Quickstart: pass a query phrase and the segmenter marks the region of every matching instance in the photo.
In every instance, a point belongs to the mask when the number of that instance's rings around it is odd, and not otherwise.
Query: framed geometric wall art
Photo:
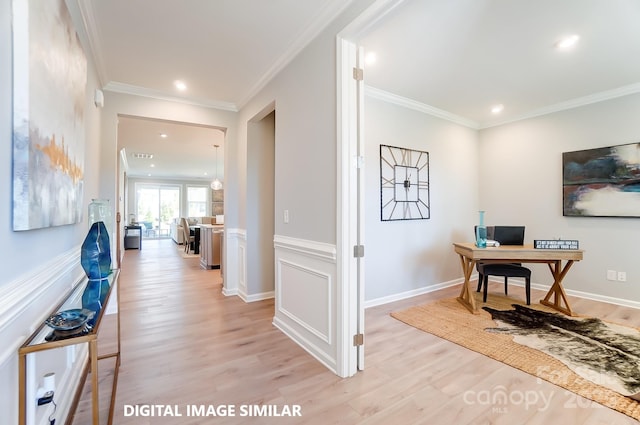
[[[380,145],[380,194],[381,204],[380,209],[382,221],[430,219],[429,182],[429,153],[415,150],[385,145]]]
[[[82,220],[83,207],[84,163],[84,110],[87,79],[87,61],[64,0],[13,0],[13,229],[17,231],[78,223]]]
[[[563,216],[599,217],[640,217],[640,142],[571,152],[566,152],[562,154],[563,172]]]

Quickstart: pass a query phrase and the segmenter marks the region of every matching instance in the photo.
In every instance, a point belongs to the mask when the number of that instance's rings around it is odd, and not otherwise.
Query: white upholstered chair
[[[183,217],[182,219],[181,217],[181,223],[184,235],[184,239],[185,251],[187,254],[190,250],[191,244],[195,242],[195,236],[191,234],[189,223],[187,219]]]

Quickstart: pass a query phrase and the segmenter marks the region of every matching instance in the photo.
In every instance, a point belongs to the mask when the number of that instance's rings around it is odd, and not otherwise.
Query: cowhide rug
[[[540,311],[514,304],[514,310],[498,310],[487,307],[483,307],[499,325],[495,328],[486,328],[488,332],[513,334],[515,342],[541,351],[559,360],[583,378],[636,400],[640,400],[640,330],[604,322],[596,318],[574,318],[559,314]]]

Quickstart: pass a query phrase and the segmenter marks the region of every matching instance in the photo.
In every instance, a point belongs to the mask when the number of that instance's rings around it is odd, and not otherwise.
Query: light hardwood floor
[[[114,424],[423,424],[638,424],[635,420],[491,359],[399,322],[389,316],[391,312],[433,300],[458,295],[460,288],[456,287],[369,309],[366,313],[366,370],[349,379],[337,377],[285,336],[272,325],[274,300],[246,304],[236,297],[222,296],[220,272],[200,269],[198,259],[184,259],[172,240],[144,240],[142,251],[126,250],[121,272],[122,362],[119,376]],[[248,404],[300,405],[301,417],[186,417],[187,405],[234,405],[238,416],[240,406]],[[617,322],[640,327],[640,316],[637,310],[572,298],[572,307],[579,313],[588,313]],[[146,404],[177,405],[182,417],[157,417],[124,416],[124,407]],[[100,365],[102,415],[105,424],[113,366],[103,359]],[[90,424],[90,407],[86,390],[73,424]],[[490,397],[504,391],[512,401],[507,404],[491,403]],[[545,294],[532,291],[534,301]]]

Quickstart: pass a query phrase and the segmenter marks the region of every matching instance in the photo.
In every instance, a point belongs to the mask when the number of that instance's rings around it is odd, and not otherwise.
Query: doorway
[[[275,297],[275,256],[274,252],[275,216],[275,134],[276,117],[275,105],[271,104],[247,123],[247,181],[246,204],[246,274],[245,279],[239,282],[239,295],[246,301],[255,301]]]
[[[180,187],[171,185],[148,184],[144,183],[137,183],[136,188],[135,221],[139,223],[144,227],[142,231],[145,238],[168,238],[170,233],[170,228],[171,222],[180,217]],[[203,204],[206,208],[206,191],[204,194]]]

